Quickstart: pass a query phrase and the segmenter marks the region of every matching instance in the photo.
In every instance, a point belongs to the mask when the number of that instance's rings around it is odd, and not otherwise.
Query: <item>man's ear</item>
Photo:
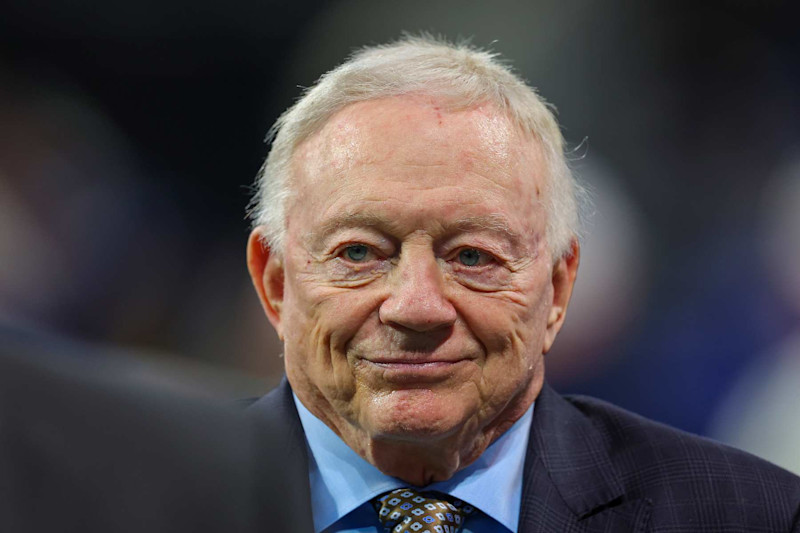
[[[547,353],[552,346],[558,333],[562,327],[576,278],[580,259],[580,246],[576,238],[572,239],[570,246],[570,251],[555,262],[552,273],[553,300],[547,322],[547,326],[543,348],[543,353]]]
[[[281,315],[284,292],[284,282],[285,278],[283,261],[280,255],[272,251],[263,236],[263,227],[259,226],[251,232],[247,246],[247,265],[254,286],[266,314],[281,340],[283,340]]]

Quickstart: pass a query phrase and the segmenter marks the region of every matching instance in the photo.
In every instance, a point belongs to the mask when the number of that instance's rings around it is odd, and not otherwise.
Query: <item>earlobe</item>
[[[282,259],[279,254],[273,252],[268,245],[263,237],[263,227],[257,227],[251,232],[247,246],[247,263],[252,282],[264,309],[265,313],[281,339],[283,340],[281,315],[284,292],[284,268]]]
[[[571,249],[569,253],[562,257],[554,264],[552,275],[553,299],[548,318],[543,349],[543,353],[547,353],[552,346],[558,333],[563,325],[574,285],[580,260],[580,247],[576,238],[571,241]]]

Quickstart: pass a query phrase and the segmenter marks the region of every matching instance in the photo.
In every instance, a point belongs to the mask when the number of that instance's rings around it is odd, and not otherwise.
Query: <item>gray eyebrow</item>
[[[323,238],[340,229],[356,227],[382,227],[386,225],[386,220],[376,215],[358,212],[342,214],[326,221],[318,227],[307,232],[304,236],[304,241],[310,243],[317,239]]]
[[[359,227],[383,228],[388,229],[392,227],[392,222],[384,217],[371,213],[352,212],[342,214],[326,221],[314,230],[307,233],[305,237],[309,241],[325,237],[338,230],[346,228]],[[456,230],[463,231],[486,230],[506,236],[513,243],[519,243],[521,236],[512,230],[506,217],[498,213],[493,213],[486,215],[465,217],[444,225],[445,230]]]
[[[459,220],[454,224],[454,227],[461,230],[467,230],[482,229],[504,234],[513,239],[519,238],[511,229],[506,217],[497,213],[493,213],[488,215],[467,217]]]
[[[330,219],[317,228],[313,233],[320,235],[326,235],[341,228],[358,227],[378,227],[385,226],[388,221],[384,218],[374,214],[358,212],[346,213]]]

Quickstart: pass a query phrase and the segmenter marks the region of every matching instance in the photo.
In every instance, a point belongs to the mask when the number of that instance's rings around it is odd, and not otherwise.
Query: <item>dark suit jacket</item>
[[[546,385],[537,399],[525,463],[519,531],[523,533],[550,532],[800,532],[800,478],[749,454],[648,420],[601,401],[585,397],[564,398]],[[291,488],[298,509],[296,529],[312,531],[308,477],[307,447],[288,384],[284,382],[279,388],[254,403],[248,411],[265,424],[283,432],[286,466],[300,482]]]

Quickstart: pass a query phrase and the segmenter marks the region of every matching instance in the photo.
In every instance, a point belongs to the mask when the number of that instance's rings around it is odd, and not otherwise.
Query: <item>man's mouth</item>
[[[431,383],[446,380],[462,369],[471,360],[466,358],[433,358],[429,355],[423,357],[383,357],[367,359],[363,358],[359,361],[361,368],[370,372],[379,373],[382,379],[389,382],[401,384],[420,383]]]
[[[434,356],[427,354],[416,356],[385,357],[364,357],[363,359],[371,363],[381,365],[419,365],[439,363],[451,364],[467,359],[464,357],[448,357]]]

